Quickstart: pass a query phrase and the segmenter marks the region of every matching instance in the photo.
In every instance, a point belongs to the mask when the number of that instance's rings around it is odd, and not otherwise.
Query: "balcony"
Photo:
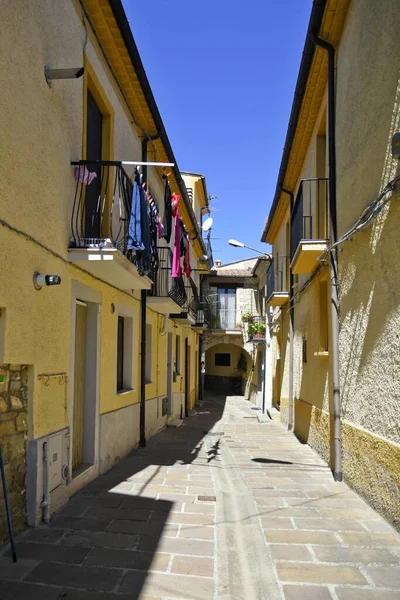
[[[170,314],[170,318],[178,322],[184,326],[194,326],[197,321],[197,316],[200,306],[200,301],[198,293],[197,287],[191,277],[186,281],[190,282],[184,286],[186,297],[185,301],[182,307],[182,311],[180,313]]]
[[[211,328],[212,319],[211,308],[207,298],[204,296],[200,296],[199,307],[196,318],[196,321],[192,328],[198,330],[202,330]]]
[[[290,284],[289,277],[289,256],[280,256],[273,258],[267,271],[267,304],[271,306],[281,306],[287,303],[289,299],[289,288]]]
[[[245,325],[244,331],[245,333],[245,340],[247,337],[247,342],[260,343],[264,343],[266,340],[266,316],[252,316],[249,320]]]
[[[184,306],[186,299],[186,293],[182,277],[176,278],[172,278],[172,251],[167,247],[158,247],[158,263],[150,275],[153,282],[151,290],[148,290],[147,305],[156,312],[164,315],[177,312]]]
[[[126,290],[151,288],[152,282],[148,277],[140,275],[136,264],[136,252],[128,247],[128,235],[132,204],[133,182],[119,162],[109,161],[82,161],[71,163],[75,170],[76,185],[71,220],[71,236],[68,257],[71,262],[98,278],[118,288]]]
[[[232,334],[242,335],[242,331],[237,314],[236,308],[231,308],[227,309],[219,308],[214,306],[211,313],[211,329],[217,333],[221,334],[221,331]]]
[[[318,266],[318,258],[326,248],[329,237],[329,214],[328,179],[324,178],[302,179],[292,213],[291,224],[291,266],[293,274],[299,274],[312,273]]]

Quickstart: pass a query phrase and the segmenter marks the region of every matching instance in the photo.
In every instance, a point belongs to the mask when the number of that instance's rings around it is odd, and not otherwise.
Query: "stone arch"
[[[205,389],[235,394],[243,394],[246,387],[246,383],[253,368],[253,357],[243,345],[234,341],[231,336],[215,336],[216,339],[207,344],[203,356],[205,367]],[[217,363],[217,355],[229,355],[229,364],[223,365]],[[238,367],[242,353],[246,359],[245,369],[242,372]],[[219,356],[220,360],[223,357]]]

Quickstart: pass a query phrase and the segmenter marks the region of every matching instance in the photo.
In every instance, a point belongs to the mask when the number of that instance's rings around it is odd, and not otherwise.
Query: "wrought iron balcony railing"
[[[185,285],[186,296],[186,300],[182,308],[183,311],[188,313],[194,320],[196,320],[200,305],[200,300],[198,292],[197,287],[192,278],[188,278],[189,285]]]
[[[76,186],[71,221],[71,248],[116,248],[129,259],[128,236],[132,207],[133,182],[119,161],[93,161],[82,160],[71,163],[75,170]]]
[[[226,309],[218,308],[214,306],[212,310],[211,319],[211,327],[214,329],[230,330],[231,331],[236,329],[237,323],[237,312],[235,308],[230,309]]]
[[[211,328],[212,322],[212,318],[211,307],[208,300],[205,296],[201,296],[199,303],[199,309],[197,313],[196,324],[199,325],[203,325],[208,328]]]
[[[290,257],[292,262],[299,244],[303,240],[325,240],[329,239],[329,211],[328,182],[328,178],[314,178],[301,180],[291,218],[291,246]]]
[[[252,316],[249,320],[245,325],[244,329],[245,333],[245,339],[247,336],[247,341],[249,342],[253,341],[257,343],[265,341],[266,337],[266,316]]]
[[[289,291],[289,256],[279,256],[272,259],[269,267],[267,271],[267,299],[270,298],[273,293],[283,293]]]
[[[153,283],[151,290],[148,291],[148,295],[154,297],[159,297],[170,298],[181,307],[183,307],[187,299],[185,287],[182,276],[177,278],[172,277],[172,252],[170,248],[166,247],[158,247],[158,266],[152,270],[149,276]]]

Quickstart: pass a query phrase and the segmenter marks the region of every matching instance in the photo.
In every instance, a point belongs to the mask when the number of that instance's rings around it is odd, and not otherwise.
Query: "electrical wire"
[[[385,198],[386,195],[395,190],[396,185],[400,180],[400,176],[398,176],[387,183],[380,194],[366,207],[357,220],[353,227],[344,234],[334,243],[329,246],[317,259],[321,262],[326,261],[329,254],[332,250],[347,241],[351,241],[352,237],[357,233],[366,229],[380,213],[385,205],[392,199],[392,193],[389,197]]]

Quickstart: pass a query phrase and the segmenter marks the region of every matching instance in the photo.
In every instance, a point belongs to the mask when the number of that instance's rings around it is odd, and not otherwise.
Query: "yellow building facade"
[[[388,1],[383,12],[375,1],[328,1],[313,6],[296,92],[276,193],[261,239],[272,244],[274,261],[270,268],[267,297],[273,333],[273,403],[281,409],[282,420],[292,428],[301,441],[309,443],[335,468],[334,435],[334,356],[337,351],[339,364],[341,471],[345,480],[369,501],[371,505],[398,527],[400,523],[398,496],[400,487],[400,442],[398,422],[399,403],[397,358],[399,347],[397,336],[399,298],[395,233],[399,225],[397,188],[384,188],[399,174],[398,159],[392,159],[391,138],[399,130],[398,70],[392,58],[400,12],[397,2]],[[365,228],[348,236],[338,247],[338,337],[332,328],[335,318],[331,292],[332,272],[329,265],[332,219],[331,189],[332,155],[336,158],[336,203],[337,241],[350,231],[368,206],[381,195],[387,202]],[[335,66],[334,89],[334,136],[330,135],[329,115],[331,104],[327,49],[315,44],[316,35],[333,46]],[[363,38],[362,31],[374,31],[373,35]],[[293,335],[289,332],[292,312]]]
[[[0,144],[3,156],[0,222],[0,244],[2,260],[0,292],[0,441],[4,456],[14,526],[18,531],[28,521],[32,526],[55,511],[68,497],[162,428],[191,409],[198,397],[198,347],[201,328],[195,327],[198,304],[199,270],[207,271],[206,249],[188,191],[178,168],[120,2],[65,1],[56,8],[47,0],[34,3],[17,2],[4,7],[0,78],[5,92],[1,105],[2,134]],[[159,270],[151,277],[142,275],[126,250],[126,193],[135,175],[133,162],[171,162],[173,167],[142,166],[142,178],[163,220],[166,169],[172,191],[180,195],[179,212],[189,236],[192,279],[182,278],[185,291],[180,301],[171,300],[171,259],[174,240],[160,239]],[[78,181],[85,167],[81,163],[78,174],[70,163],[93,158],[93,143],[98,143],[97,172],[102,208],[95,213],[102,222],[91,245],[72,243],[77,231],[89,225],[89,185]],[[64,79],[45,79],[45,69],[85,68],[82,77]],[[34,274],[59,276],[61,283],[48,286]],[[155,291],[155,282],[161,276],[166,288]],[[206,206],[208,201],[198,192],[198,206]],[[6,48],[13,47],[13,60],[6,60]],[[97,126],[97,137],[88,133]]]

